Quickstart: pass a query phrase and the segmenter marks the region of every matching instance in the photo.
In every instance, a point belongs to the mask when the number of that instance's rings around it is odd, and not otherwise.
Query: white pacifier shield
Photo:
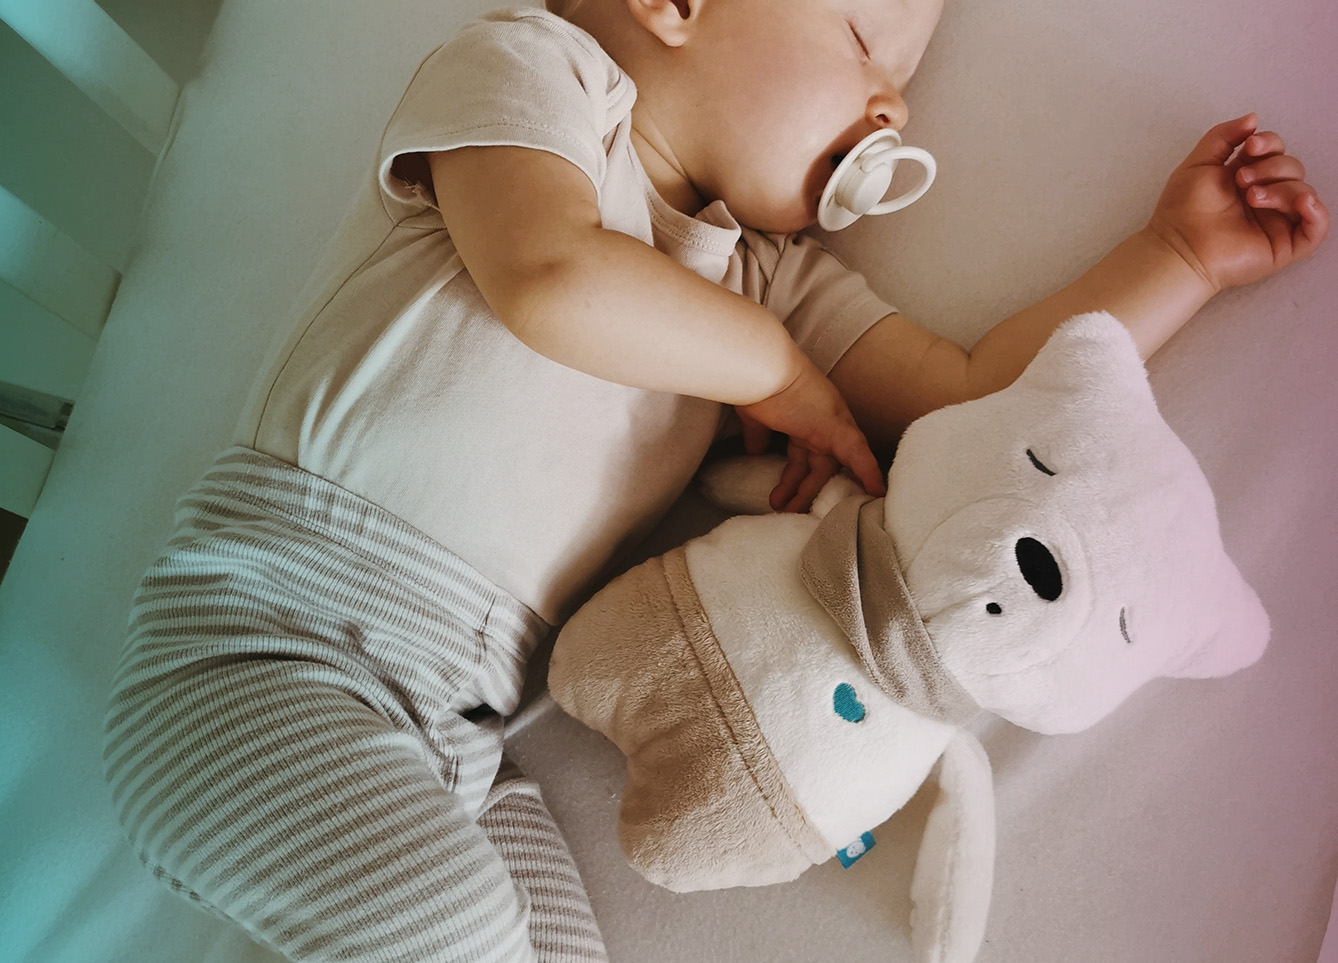
[[[818,206],[818,222],[823,229],[831,231],[846,227],[865,214],[883,214],[904,208],[918,199],[928,190],[936,174],[936,165],[932,155],[920,148],[902,145],[899,134],[891,128],[876,130],[858,143],[838,165],[823,191]],[[911,160],[922,166],[924,173],[920,182],[902,195],[886,201],[881,200],[891,184],[897,162],[902,159]]]

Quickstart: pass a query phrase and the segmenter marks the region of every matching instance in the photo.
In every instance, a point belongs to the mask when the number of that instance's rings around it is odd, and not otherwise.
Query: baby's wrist
[[[1160,222],[1155,218],[1135,236],[1165,265],[1168,274],[1180,277],[1183,284],[1188,288],[1196,288],[1204,303],[1222,290],[1222,285],[1214,278],[1194,252],[1191,246],[1175,228]]]
[[[781,395],[795,387],[811,369],[816,370],[812,363],[795,342],[789,339],[787,334],[787,344],[772,368],[766,389],[759,396],[749,403],[758,403]]]

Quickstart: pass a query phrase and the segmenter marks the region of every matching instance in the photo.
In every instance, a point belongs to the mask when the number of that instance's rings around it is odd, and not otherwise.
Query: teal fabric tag
[[[871,832],[864,832],[859,839],[837,851],[837,856],[843,868],[849,868],[866,853],[875,846],[875,840]]]

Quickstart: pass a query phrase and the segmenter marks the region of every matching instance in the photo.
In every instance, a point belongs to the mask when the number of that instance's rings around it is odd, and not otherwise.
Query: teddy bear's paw
[[[922,837],[912,883],[912,943],[916,963],[972,963],[983,941],[992,891],[996,842],[993,779],[989,760],[977,739],[968,730],[959,730],[938,763],[939,791]]]
[[[778,454],[753,456],[738,456],[721,459],[704,467],[698,476],[698,486],[704,497],[718,507],[736,514],[760,515],[772,512],[768,497],[779,481],[787,460]],[[811,512],[821,519],[837,503],[853,495],[863,495],[863,490],[853,478],[843,473],[828,480],[813,502]]]
[[[835,505],[849,497],[866,495],[863,489],[851,476],[841,473],[828,480],[815,499],[811,509],[812,514],[822,519]]]
[[[721,459],[704,467],[698,476],[698,487],[706,499],[724,510],[738,514],[765,514],[771,511],[769,495],[779,481],[786,462],[784,456],[774,455],[753,456],[738,456]]]

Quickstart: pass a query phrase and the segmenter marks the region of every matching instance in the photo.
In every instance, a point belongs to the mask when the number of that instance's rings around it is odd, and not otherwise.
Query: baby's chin
[[[783,204],[758,205],[740,212],[730,210],[741,223],[754,230],[764,233],[793,234],[814,226],[817,222],[818,197],[806,203],[800,197]]]

